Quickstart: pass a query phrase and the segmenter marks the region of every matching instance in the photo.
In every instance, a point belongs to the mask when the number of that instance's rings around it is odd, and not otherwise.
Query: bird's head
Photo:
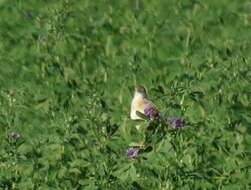
[[[135,96],[138,96],[147,97],[147,94],[146,90],[143,86],[139,86],[135,88]]]

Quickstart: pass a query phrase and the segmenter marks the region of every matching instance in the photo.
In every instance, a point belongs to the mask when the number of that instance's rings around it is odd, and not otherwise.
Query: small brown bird
[[[135,91],[133,99],[131,105],[131,111],[130,116],[132,120],[138,120],[143,119],[139,117],[136,112],[140,112],[144,114],[145,109],[146,107],[151,105],[155,107],[153,103],[149,100],[148,99],[146,90],[143,86],[139,86],[135,88]]]

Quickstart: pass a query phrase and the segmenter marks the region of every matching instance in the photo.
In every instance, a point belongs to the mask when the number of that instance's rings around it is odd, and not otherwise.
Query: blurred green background
[[[66,0],[0,0],[0,7],[0,189],[77,189],[225,189],[251,189],[251,182],[251,137],[251,65],[250,61],[251,43],[251,2],[247,0],[230,1],[226,0],[160,0],[154,1],[132,0],[84,0],[80,1]],[[129,120],[130,104],[135,85],[143,85],[147,88],[150,98],[159,108],[164,115],[180,117],[190,123],[174,138],[179,151],[170,151],[168,140],[164,137],[153,151],[141,154],[136,160],[126,159],[125,152],[131,142],[142,140],[142,134],[134,128],[135,123]],[[10,136],[11,132],[18,132],[22,138],[16,139]]]

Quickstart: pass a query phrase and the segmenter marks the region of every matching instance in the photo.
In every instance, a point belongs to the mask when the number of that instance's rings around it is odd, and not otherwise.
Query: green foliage
[[[0,126],[0,189],[26,190],[69,189],[75,190],[86,189],[186,189],[251,189],[251,183],[251,103],[251,56],[251,12],[250,2],[246,0],[230,1],[203,0],[159,1],[125,0],[121,1],[109,0],[62,1],[2,0],[0,4]],[[130,121],[130,103],[135,85],[145,85],[151,98],[163,115],[183,118],[187,124],[185,128],[174,130],[162,123],[154,124],[155,128],[149,131],[148,127],[153,121]],[[125,153],[129,147],[140,146],[146,139],[148,146],[141,150],[136,159],[128,159]],[[10,135],[15,131],[22,136],[16,139]]]

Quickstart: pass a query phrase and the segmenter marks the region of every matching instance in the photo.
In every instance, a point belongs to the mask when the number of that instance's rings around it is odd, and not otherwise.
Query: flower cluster
[[[13,131],[10,135],[12,138],[17,139],[21,137],[22,136],[18,133],[14,132]]]
[[[131,159],[135,159],[137,156],[139,152],[139,149],[137,148],[129,148],[126,152],[127,157]]]
[[[151,104],[149,104],[144,110],[144,115],[150,119],[151,120],[159,120],[162,124],[162,122],[166,122],[169,121],[174,129],[184,128],[183,127],[185,126],[185,122],[182,119],[174,117],[166,117],[162,116],[162,114]],[[139,153],[141,148],[130,148],[126,150],[126,156],[130,159],[136,159]],[[152,124],[154,124],[153,126],[157,123],[153,122]],[[148,126],[151,127],[151,125]],[[149,138],[151,138],[150,136]]]
[[[170,117],[168,119],[171,123],[173,127],[174,129],[175,127],[175,129],[184,127],[185,123],[184,121],[178,118]]]
[[[144,110],[144,113],[150,120],[161,119],[162,117],[160,113],[153,105],[149,104]]]

